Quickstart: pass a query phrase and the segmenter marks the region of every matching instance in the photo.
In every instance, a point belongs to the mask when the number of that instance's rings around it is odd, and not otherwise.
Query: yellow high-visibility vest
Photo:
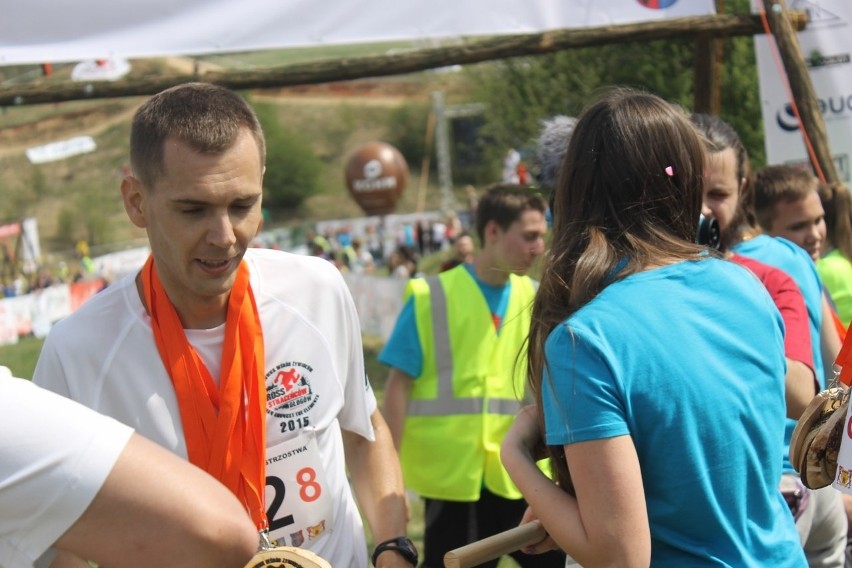
[[[417,329],[424,357],[422,375],[415,380],[411,393],[400,450],[405,484],[423,497],[466,502],[478,501],[483,484],[492,493],[509,499],[519,499],[521,495],[499,460],[500,445],[523,401],[526,377],[526,341],[529,331],[535,287],[530,277],[511,275],[508,305],[498,334],[485,298],[475,280],[463,265],[435,276],[410,280],[405,296],[413,294]]]

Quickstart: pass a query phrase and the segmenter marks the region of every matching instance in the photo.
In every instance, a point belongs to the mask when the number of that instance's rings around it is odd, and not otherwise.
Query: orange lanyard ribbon
[[[176,391],[190,462],[203,469],[219,480],[243,502],[256,525],[261,530],[267,527],[265,507],[265,449],[266,443],[264,358],[263,337],[256,305],[249,281],[249,271],[245,262],[240,263],[228,303],[219,387],[215,384],[209,371],[186,337],[182,324],[158,277],[151,256],[142,269],[143,290],[158,350]]]

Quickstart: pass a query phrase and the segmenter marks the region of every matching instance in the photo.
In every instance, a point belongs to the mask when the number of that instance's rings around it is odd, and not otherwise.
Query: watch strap
[[[390,550],[398,552],[401,556],[413,566],[417,566],[418,562],[418,553],[414,544],[409,538],[402,536],[382,542],[377,545],[372,556],[372,562],[375,567],[378,556],[384,552]]]

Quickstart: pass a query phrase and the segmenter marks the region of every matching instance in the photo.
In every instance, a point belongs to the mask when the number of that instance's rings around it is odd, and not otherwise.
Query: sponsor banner
[[[45,338],[53,323],[69,315],[86,301],[104,287],[104,281],[99,279],[68,284],[56,285],[20,296],[0,299],[0,345],[16,344],[21,336],[33,335],[39,338]]]
[[[809,69],[810,76],[824,121],[831,151],[841,180],[848,183],[850,179],[850,155],[852,151],[852,77],[852,46],[849,42],[849,36],[852,31],[852,4],[846,0],[787,0],[788,9],[808,12],[808,23],[806,29],[798,33],[798,42]],[[767,160],[769,164],[787,163],[808,166],[810,162],[800,127],[795,117],[788,85],[783,74],[783,67],[774,45],[770,44],[771,36],[760,35],[755,37]],[[753,10],[758,4],[757,0],[752,0]]]
[[[104,278],[110,281],[116,281],[131,273],[141,269],[150,254],[150,248],[146,246],[111,253],[94,258],[93,263],[95,274]]]
[[[363,334],[375,337],[381,337],[385,342],[389,338],[399,313],[402,309],[405,288],[408,283],[407,279],[359,274],[344,272],[343,275],[352,295],[360,321],[361,330]]]
[[[19,335],[14,313],[12,313],[10,303],[6,300],[0,300],[0,345],[13,345],[18,343],[19,339]]]
[[[109,59],[89,60],[78,63],[72,70],[71,77],[73,81],[114,81],[128,74],[131,69],[130,63],[124,59],[117,58],[115,59]]]
[[[70,3],[51,0],[29,0],[25,2],[6,2],[0,20],[0,65],[87,60],[109,58],[137,58],[266,50],[279,48],[395,41],[432,41],[450,38],[531,33],[552,29],[627,23],[716,13],[714,0],[430,0],[359,0],[324,0],[321,4],[308,0],[247,0],[223,2],[200,0],[78,0]]]
[[[41,258],[40,239],[36,217],[27,217],[21,223],[21,232],[22,238],[19,244],[20,245],[22,261],[22,270],[26,273],[31,274],[37,271]]]
[[[32,164],[39,164],[60,160],[77,155],[92,152],[96,149],[96,144],[92,137],[88,136],[80,136],[71,139],[60,141],[37,147],[30,148],[26,150],[27,157]]]
[[[69,285],[69,300],[70,312],[74,312],[86,301],[98,292],[104,288],[104,281],[100,279],[76,282]]]
[[[11,318],[10,323],[14,328],[14,333],[19,336],[25,336],[32,333],[33,328],[34,296],[27,295],[7,298],[0,301],[3,306],[3,310],[9,314]],[[3,336],[7,335],[7,333],[0,333]]]
[[[11,223],[9,224],[0,225],[0,239],[19,235],[21,231],[21,223]]]

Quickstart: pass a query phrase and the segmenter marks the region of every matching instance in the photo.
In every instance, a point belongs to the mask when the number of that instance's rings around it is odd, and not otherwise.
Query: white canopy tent
[[[0,20],[0,66],[115,58],[136,58],[252,51],[281,48],[408,40],[423,40],[528,33],[551,30],[715,14],[714,0],[386,0],[144,0],[78,0],[73,2],[54,0],[5,1]]]

